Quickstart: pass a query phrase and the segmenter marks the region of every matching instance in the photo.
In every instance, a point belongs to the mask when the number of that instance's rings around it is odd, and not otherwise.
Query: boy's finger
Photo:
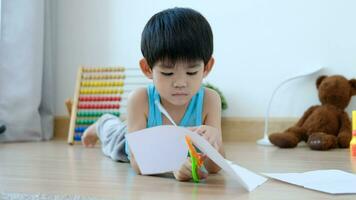
[[[207,130],[204,126],[201,126],[200,125],[199,130],[201,133],[205,133]]]
[[[180,171],[176,171],[178,172],[174,172],[174,175],[177,180],[182,181],[186,181],[190,179],[184,174]]]
[[[205,168],[203,167],[199,169],[198,172],[199,179],[206,179],[208,176],[208,174]]]
[[[196,128],[192,131],[199,134],[201,133],[200,128]]]
[[[198,127],[194,126],[196,127],[188,127],[188,129],[194,132]]]
[[[185,163],[181,168],[180,170],[174,172],[174,175],[176,179],[182,181],[186,181],[190,179],[192,175],[191,174],[191,168],[189,168]]]
[[[205,130],[202,126],[197,126],[199,127],[194,127],[193,132],[195,132],[201,135],[202,134],[206,131]]]
[[[202,160],[206,160],[208,158],[207,155],[203,154],[202,153],[201,158]]]
[[[186,170],[182,170],[181,172],[180,170],[181,176],[182,177],[185,179],[190,179],[192,177],[191,172],[192,171]]]
[[[184,164],[183,168],[190,169],[191,169],[192,164],[191,163],[190,158],[189,161]]]
[[[187,163],[181,168],[180,172],[186,177],[192,178],[190,177],[192,176],[191,173],[192,168],[191,163]]]

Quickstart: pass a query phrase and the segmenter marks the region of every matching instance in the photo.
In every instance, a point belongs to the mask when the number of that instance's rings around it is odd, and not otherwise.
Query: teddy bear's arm
[[[349,117],[346,112],[343,112],[339,119],[340,121],[340,127],[339,132],[337,138],[338,144],[340,148],[345,148],[349,147],[349,144],[352,136],[351,129],[351,122],[349,118]]]
[[[317,106],[313,106],[309,108],[309,109],[305,111],[303,115],[298,121],[295,126],[300,127],[302,127],[305,121],[315,109],[319,107],[319,105],[315,105]]]

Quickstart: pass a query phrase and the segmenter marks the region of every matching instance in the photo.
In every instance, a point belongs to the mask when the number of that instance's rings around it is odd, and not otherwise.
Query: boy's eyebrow
[[[161,63],[163,64],[158,64],[158,67],[170,69],[175,67],[174,66],[173,64],[169,64]]]
[[[200,67],[200,64],[198,63],[190,65],[189,64],[188,68],[195,68]]]

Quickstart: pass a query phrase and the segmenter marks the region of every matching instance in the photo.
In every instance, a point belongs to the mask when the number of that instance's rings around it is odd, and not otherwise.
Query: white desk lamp
[[[264,135],[262,139],[257,140],[257,144],[266,146],[270,146],[272,145],[268,138],[268,123],[269,115],[271,107],[272,102],[275,95],[280,87],[286,83],[293,80],[309,76],[314,74],[322,70],[323,68],[324,67],[321,67],[317,68],[312,71],[289,78],[281,82],[274,90],[269,101],[265,116],[265,120]]]

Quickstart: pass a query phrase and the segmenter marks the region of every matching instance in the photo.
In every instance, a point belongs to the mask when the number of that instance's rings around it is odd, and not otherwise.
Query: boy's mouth
[[[172,96],[187,96],[189,94],[185,93],[173,93]]]

